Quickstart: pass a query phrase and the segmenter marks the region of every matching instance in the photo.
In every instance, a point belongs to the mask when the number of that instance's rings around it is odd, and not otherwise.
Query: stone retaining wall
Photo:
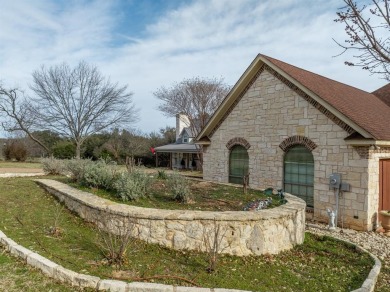
[[[137,207],[117,203],[101,198],[89,193],[80,191],[60,182],[44,179],[35,180],[49,192],[54,195],[71,210],[87,221],[92,222],[112,232],[118,233],[125,229],[132,229],[132,235],[148,242],[157,243],[175,249],[201,250],[205,252],[204,236],[210,237],[216,226],[220,226],[221,233],[224,234],[221,245],[222,252],[240,256],[266,254],[276,254],[283,250],[287,250],[298,244],[303,243],[305,227],[305,205],[304,201],[294,196],[286,194],[287,204],[271,209],[267,209],[255,212],[235,211],[218,212],[178,210],[167,210]]]

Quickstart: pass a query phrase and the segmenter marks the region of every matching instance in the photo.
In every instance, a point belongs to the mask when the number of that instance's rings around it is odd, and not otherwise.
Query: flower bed
[[[171,248],[183,250],[206,250],[204,237],[212,233],[216,226],[220,226],[223,236],[221,234],[221,252],[224,253],[242,256],[254,254],[275,254],[291,248],[295,245],[303,243],[305,225],[305,204],[303,200],[285,193],[287,203],[276,208],[263,210],[256,212],[234,211],[217,212],[207,211],[172,210],[163,210],[151,208],[144,208],[119,204],[70,187],[62,183],[52,180],[40,179],[36,181],[48,191],[54,195],[70,209],[86,220],[107,227],[111,232],[115,232],[130,221],[136,225],[134,236],[146,241],[160,244]]]

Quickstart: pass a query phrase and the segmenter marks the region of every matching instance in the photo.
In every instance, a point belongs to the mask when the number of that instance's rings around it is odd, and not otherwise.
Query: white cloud
[[[156,110],[157,102],[152,93],[159,87],[194,76],[217,77],[224,77],[227,83],[234,84],[258,53],[262,53],[328,77],[371,91],[384,84],[382,80],[358,69],[346,67],[343,63],[347,56],[332,58],[341,51],[331,39],[344,40],[344,28],[339,24],[333,22],[336,10],[340,6],[339,1],[253,0],[236,1],[222,0],[199,0],[187,2],[162,15],[146,27],[142,37],[135,35],[126,35],[123,29],[117,34],[118,19],[117,10],[119,1],[73,1],[60,5],[48,0],[22,1],[12,1],[0,0],[1,11],[0,40],[0,80],[11,85],[18,84],[24,87],[31,81],[31,72],[43,64],[49,65],[66,61],[72,64],[83,59],[98,65],[102,72],[121,84],[128,84],[130,90],[134,92],[134,99],[141,112],[142,119],[137,125],[144,131],[155,130],[168,124],[174,125],[173,119],[167,119]],[[117,46],[118,37],[121,41]]]

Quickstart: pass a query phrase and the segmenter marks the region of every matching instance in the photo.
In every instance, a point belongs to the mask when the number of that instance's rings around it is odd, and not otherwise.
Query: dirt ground
[[[0,174],[11,173],[39,173],[43,172],[43,170],[39,168],[0,168]]]

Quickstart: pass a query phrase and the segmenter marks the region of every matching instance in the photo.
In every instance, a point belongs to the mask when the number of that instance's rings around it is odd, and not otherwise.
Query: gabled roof
[[[258,55],[241,77],[221,104],[205,127],[200,133],[197,138],[198,141],[207,141],[207,137],[212,134],[224,119],[224,115],[233,108],[237,99],[241,98],[242,94],[261,71],[262,68],[275,71],[285,82],[289,82],[301,92],[308,95],[318,106],[324,108],[338,119],[340,123],[344,123],[350,127],[350,134],[354,131],[358,132],[362,137],[367,138],[390,141],[390,107],[380,98],[373,94],[308,71],[264,55]],[[390,91],[390,87],[386,90]]]
[[[189,138],[193,138],[194,137],[192,129],[189,127],[184,127],[181,133],[180,132],[180,137],[182,137],[184,133],[185,132],[186,132]]]
[[[389,106],[390,106],[390,83],[388,83],[388,84],[378,89],[371,93],[373,94],[379,98]]]

